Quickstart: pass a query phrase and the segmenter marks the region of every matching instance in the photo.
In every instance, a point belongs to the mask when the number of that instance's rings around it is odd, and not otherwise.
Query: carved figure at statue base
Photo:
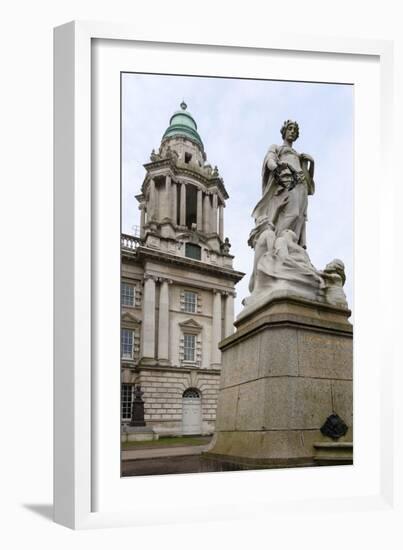
[[[344,307],[348,307],[345,293],[343,287],[346,279],[344,269],[344,264],[340,259],[335,259],[327,265],[321,275],[325,282],[325,298],[328,303]]]

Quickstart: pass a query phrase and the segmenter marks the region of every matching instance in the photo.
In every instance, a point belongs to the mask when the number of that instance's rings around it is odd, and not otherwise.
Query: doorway
[[[202,418],[201,411],[201,393],[195,388],[189,388],[183,393],[182,400],[182,433],[185,435],[197,435],[201,434],[202,430],[201,422]]]

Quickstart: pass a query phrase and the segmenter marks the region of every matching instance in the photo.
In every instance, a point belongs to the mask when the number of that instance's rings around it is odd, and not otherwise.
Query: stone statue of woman
[[[289,229],[295,233],[299,245],[306,248],[306,236],[305,227],[307,216],[308,195],[313,195],[315,187],[313,178],[314,174],[314,160],[308,155],[298,153],[292,146],[299,135],[299,127],[296,121],[286,120],[281,129],[281,134],[283,138],[283,145],[271,145],[264,159],[262,170],[262,197],[256,206],[252,214],[255,221],[265,216],[276,229],[276,234],[280,235],[284,230]]]
[[[345,282],[344,263],[340,260],[332,260],[323,271],[318,271],[311,262],[306,247],[306,234],[305,229],[307,214],[308,196],[314,194],[314,160],[306,154],[300,154],[292,147],[299,134],[298,122],[286,120],[281,129],[284,144],[271,146],[264,159],[262,173],[262,196],[252,214],[255,220],[255,225],[249,236],[248,243],[254,250],[254,262],[249,284],[250,295],[243,300],[244,310],[239,314],[238,319],[261,307],[271,299],[290,296],[333,305],[339,308],[348,308],[343,286]]]

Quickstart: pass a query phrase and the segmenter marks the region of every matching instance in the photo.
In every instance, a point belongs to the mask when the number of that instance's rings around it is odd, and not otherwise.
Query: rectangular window
[[[121,335],[121,348],[122,358],[125,359],[133,359],[133,352],[134,332],[131,330],[123,329]]]
[[[188,361],[193,362],[195,361],[196,339],[196,336],[191,334],[184,334],[184,361]]]
[[[196,312],[197,300],[197,294],[194,292],[189,291],[185,291],[184,294],[184,310],[187,312],[191,313],[195,313]]]
[[[135,290],[134,286],[125,283],[121,283],[121,302],[122,306],[134,306],[135,304]]]
[[[121,416],[122,420],[126,420],[126,421],[131,419],[131,409],[132,405],[133,387],[131,384],[127,384],[123,383],[121,386]]]
[[[198,245],[191,243],[186,243],[185,246],[185,256],[196,260],[201,260],[201,247]]]

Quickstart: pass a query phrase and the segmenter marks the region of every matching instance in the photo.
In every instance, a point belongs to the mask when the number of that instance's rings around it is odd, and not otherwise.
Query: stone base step
[[[353,464],[353,442],[322,442],[314,444],[315,453],[313,459],[319,465],[349,464]]]
[[[137,427],[129,426],[123,426],[121,433],[121,442],[148,441],[158,440],[159,436],[153,429],[147,426],[141,426]]]

